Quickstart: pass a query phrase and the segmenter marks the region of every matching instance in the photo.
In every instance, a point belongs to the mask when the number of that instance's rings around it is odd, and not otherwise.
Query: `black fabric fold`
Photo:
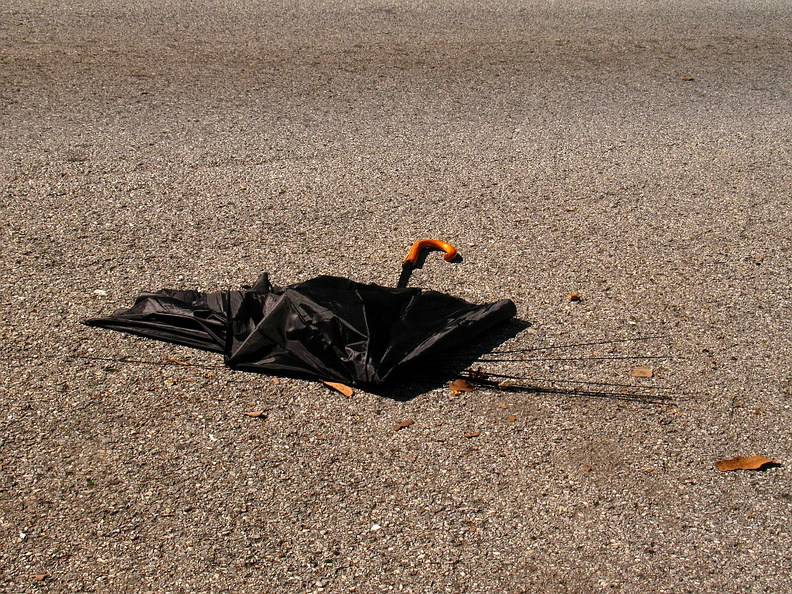
[[[109,317],[86,320],[86,324],[135,334],[155,339],[224,354],[226,364],[233,369],[346,383],[359,386],[384,384],[409,367],[420,364],[440,353],[463,347],[469,350],[472,340],[493,327],[516,316],[516,308],[509,299],[479,306],[439,292],[415,288],[392,288],[360,283],[334,276],[322,276],[300,283],[283,287],[272,286],[264,273],[251,288],[213,293],[165,290],[142,294],[131,308],[117,311]]]

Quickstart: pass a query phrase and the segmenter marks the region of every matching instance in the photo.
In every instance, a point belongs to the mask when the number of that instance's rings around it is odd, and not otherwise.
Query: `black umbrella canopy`
[[[517,308],[509,299],[479,306],[436,291],[414,288],[393,288],[355,282],[345,278],[323,275],[301,283],[281,287],[273,286],[265,272],[251,288],[210,293],[169,290],[141,294],[130,309],[118,311],[108,317],[85,320],[84,324],[117,330],[177,344],[222,353],[228,366],[234,369],[278,375],[339,382],[356,386],[377,386],[387,383],[405,370],[435,359],[436,355],[463,347],[469,351],[472,339],[515,316]],[[405,284],[410,270],[418,265],[420,253],[426,249],[443,249],[447,260],[457,254],[451,245],[433,240],[417,241],[405,262],[399,285]]]

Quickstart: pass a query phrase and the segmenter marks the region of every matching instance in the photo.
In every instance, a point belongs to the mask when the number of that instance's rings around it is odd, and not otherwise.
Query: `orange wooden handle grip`
[[[457,250],[450,244],[443,241],[431,239],[423,239],[415,242],[411,247],[404,261],[405,263],[409,262],[415,264],[421,252],[427,249],[433,249],[445,252],[444,259],[449,262],[455,259],[457,255]]]

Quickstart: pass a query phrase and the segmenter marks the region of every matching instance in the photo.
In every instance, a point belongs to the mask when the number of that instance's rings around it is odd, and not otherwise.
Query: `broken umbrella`
[[[386,383],[407,369],[435,361],[438,354],[469,346],[472,339],[515,317],[516,307],[509,299],[479,306],[436,291],[406,287],[412,269],[419,266],[422,253],[431,249],[443,251],[448,262],[456,258],[456,250],[449,244],[435,240],[420,240],[414,244],[404,262],[397,288],[361,283],[335,276],[320,276],[301,283],[280,287],[272,285],[265,272],[251,288],[210,293],[166,289],[140,295],[131,309],[117,311],[108,317],[85,320],[86,325],[102,327],[223,354],[225,362],[232,369],[335,382],[358,386],[376,386]]]

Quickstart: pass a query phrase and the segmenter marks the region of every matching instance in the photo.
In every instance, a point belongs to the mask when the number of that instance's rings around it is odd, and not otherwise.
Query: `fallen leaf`
[[[264,411],[249,411],[242,413],[246,416],[253,418],[259,418],[267,415]]]
[[[339,392],[345,396],[350,397],[354,394],[354,390],[350,387],[344,384],[335,382],[323,381],[325,385]]]
[[[567,295],[567,299],[572,302],[578,302],[582,300],[582,298],[579,292],[575,291]]]
[[[630,375],[637,378],[649,378],[653,377],[653,369],[646,367],[642,367],[638,366],[640,367],[635,367],[631,370]]]
[[[449,387],[451,394],[456,395],[460,394],[464,392],[470,392],[474,390],[475,386],[466,380],[462,379],[457,379],[450,383]]]
[[[469,439],[472,438],[478,437],[480,434],[480,432],[472,432],[464,435],[464,437]]]
[[[402,429],[410,426],[414,424],[414,420],[412,419],[408,419],[401,422],[394,427],[394,431],[398,431]]]
[[[500,403],[496,403],[496,405],[495,406],[501,409],[506,409],[507,407],[507,405],[505,403],[501,402]]]
[[[509,421],[514,422],[518,419],[517,418],[515,415],[510,415],[507,417]]]
[[[765,465],[771,463],[776,462],[776,460],[760,456],[753,456],[749,457],[737,457],[732,459],[719,461],[714,464],[720,471],[743,470],[755,470],[759,469]]]
[[[41,574],[36,574],[33,576],[34,580],[38,581],[42,581],[46,579],[48,576],[48,574],[43,573]]]
[[[592,467],[588,465],[584,465],[582,468],[583,473],[584,472],[588,472],[592,471]]]
[[[690,76],[686,76],[682,75],[684,76],[680,76],[680,80],[685,81],[694,81],[695,79],[694,77]]]

